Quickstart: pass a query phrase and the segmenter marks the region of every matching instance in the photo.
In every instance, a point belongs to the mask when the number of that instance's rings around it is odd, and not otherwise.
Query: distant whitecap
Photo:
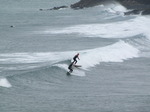
[[[9,81],[5,78],[0,78],[0,86],[2,87],[6,87],[8,88],[12,87],[12,86]]]

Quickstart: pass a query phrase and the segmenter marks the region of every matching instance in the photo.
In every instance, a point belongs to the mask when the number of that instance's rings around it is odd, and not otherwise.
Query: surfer
[[[72,69],[74,62],[72,62],[68,67],[68,68],[70,71],[68,72],[72,73],[73,71],[73,67]]]
[[[77,57],[80,61],[79,57],[79,53],[77,54],[73,57],[73,61],[74,60],[73,62],[75,62],[76,65],[77,61]]]

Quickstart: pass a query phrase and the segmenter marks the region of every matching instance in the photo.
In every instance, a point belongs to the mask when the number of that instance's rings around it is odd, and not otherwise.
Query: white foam
[[[117,12],[119,11],[120,12],[126,12],[128,10],[123,6],[119,5],[115,5],[112,9]]]
[[[78,52],[82,55],[80,55],[81,60],[78,63],[83,66],[82,68],[86,69],[92,67],[101,62],[122,62],[127,59],[137,57],[139,56],[139,50],[135,48],[129,44],[124,42],[125,41],[120,41],[116,43],[115,44],[100,48],[93,49],[89,50],[76,51],[64,52],[55,52],[37,53],[22,53],[4,54],[0,54],[0,63],[5,64],[13,65],[15,63],[15,67],[13,66],[13,69],[10,65],[8,68],[8,71],[10,66],[11,70],[17,70],[14,68],[17,68],[18,66],[22,68],[19,63],[23,64],[25,63],[30,69],[30,63],[32,63],[34,62],[34,65],[33,65],[31,64],[31,69],[32,67],[36,67],[35,65],[39,65],[43,63],[49,63],[49,65],[52,64],[50,65],[66,60],[71,60],[74,55]],[[66,65],[65,68],[67,69]],[[25,66],[23,65],[22,65],[23,67]]]
[[[93,67],[98,64],[100,64],[100,62],[123,62],[123,61],[128,59],[130,58],[134,58],[139,56],[139,50],[135,48],[127,43],[123,42],[125,41],[121,41],[117,43],[106,47],[93,49],[91,50],[83,51],[83,52],[80,56],[81,60],[79,61],[78,62],[79,65],[82,65],[82,68],[86,69],[92,67]]]
[[[0,54],[0,62],[1,64],[5,64],[8,66],[1,67],[0,70],[1,72],[9,70],[26,70],[40,67],[54,64],[55,63],[66,60],[70,58],[72,53],[62,52],[58,53],[60,52],[45,52],[31,53],[25,52],[27,53],[6,53]]]
[[[82,69],[83,69],[87,70],[88,68],[93,67],[98,64],[100,64],[100,62],[123,62],[123,61],[128,59],[133,58],[139,57],[139,53],[140,51],[136,48],[127,43],[124,42],[124,41],[120,41],[116,43],[115,44],[100,48],[93,49],[89,50],[79,51],[76,51],[80,53],[80,59],[77,64],[82,65]],[[64,68],[66,70],[68,70],[68,65],[64,64],[63,66],[62,64],[57,66]],[[74,53],[69,52],[72,54]],[[71,58],[74,56],[72,55],[73,56],[69,58]]]
[[[84,71],[79,70],[75,70],[70,74],[72,75],[84,77],[82,76],[86,76]]]
[[[9,88],[12,87],[12,86],[6,78],[0,78],[0,85],[1,87],[5,87]]]
[[[62,53],[54,52],[40,52],[38,53],[10,53],[0,54],[0,62],[4,64],[8,64],[6,63],[10,64],[21,63],[26,63],[26,64],[30,63],[34,63],[49,62],[47,61],[51,62],[55,62],[63,60],[69,56],[65,54],[67,53],[61,52]]]
[[[44,33],[57,34],[74,34],[83,35],[80,37],[93,37],[110,38],[122,38],[131,37],[136,35],[143,34],[149,36],[150,36],[150,31],[149,33],[150,25],[150,18],[148,17],[139,16],[139,17],[134,18],[129,20],[116,22],[112,23],[98,24],[89,24],[77,25],[60,29],[56,29],[44,31]]]
[[[106,8],[107,11],[111,13],[118,14],[122,14],[128,10],[123,6],[116,2],[115,3],[107,5]]]

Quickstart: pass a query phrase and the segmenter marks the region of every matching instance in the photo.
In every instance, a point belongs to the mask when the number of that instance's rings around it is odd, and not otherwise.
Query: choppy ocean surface
[[[150,16],[134,15],[124,16],[123,12],[127,10],[122,6],[118,4],[111,4],[106,6],[102,5],[96,7],[81,9],[83,10],[74,10],[69,8],[60,10],[39,11],[40,8],[47,9],[54,7],[54,6],[69,5],[78,1],[78,0],[19,0],[1,0],[0,3],[0,112],[150,112],[150,30]],[[67,74],[68,68],[72,58],[76,53],[80,53],[80,59],[77,63],[83,67],[74,70],[74,72],[70,75]]]

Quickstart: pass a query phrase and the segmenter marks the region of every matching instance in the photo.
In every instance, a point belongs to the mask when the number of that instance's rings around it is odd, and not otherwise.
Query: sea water
[[[69,6],[79,0],[60,1],[56,0],[0,0],[0,112],[80,112],[150,112],[150,69],[150,18],[149,16],[135,15],[126,16],[122,13],[128,10],[119,4],[102,5],[89,8],[85,8],[81,10],[74,10],[69,8],[58,10],[45,10],[41,11],[38,9],[48,9],[59,6],[65,5]],[[80,68],[74,68],[73,74],[67,75],[68,66],[71,62],[73,56],[78,53],[80,53],[78,63],[76,63],[83,66]]]

